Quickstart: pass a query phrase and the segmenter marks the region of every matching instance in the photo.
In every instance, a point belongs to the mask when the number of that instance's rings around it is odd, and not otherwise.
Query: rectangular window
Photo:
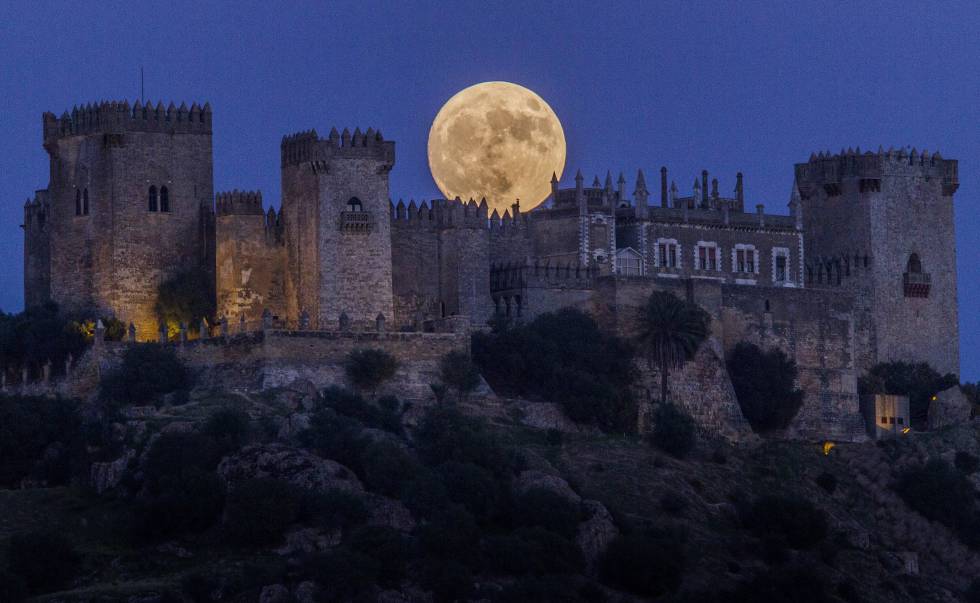
[[[717,270],[719,265],[718,262],[718,251],[717,247],[714,247],[699,245],[697,249],[698,253],[697,262],[697,267],[703,270]]]
[[[677,245],[672,243],[661,243],[658,245],[659,259],[659,266],[669,268],[677,268]]]
[[[667,245],[662,243],[658,247],[659,259],[659,263],[660,267],[664,267],[668,266],[667,261]]]
[[[745,272],[746,260],[746,251],[742,249],[736,250],[736,272]]]
[[[889,423],[892,425],[896,424],[895,423],[895,417],[889,417]]]
[[[886,416],[882,416],[881,419],[881,423],[887,425],[888,423],[888,417]]]
[[[899,417],[897,420],[899,425],[904,425],[904,419],[903,417]]]
[[[698,260],[700,269],[703,270],[707,269],[707,262],[708,264],[707,255],[708,248],[704,247],[699,247],[699,256]]]
[[[775,259],[775,280],[778,282],[785,282],[786,278],[787,258],[784,256],[777,256]]]
[[[668,245],[668,266],[672,268],[677,267],[677,245]]]
[[[755,249],[750,249],[745,251],[745,272],[751,273],[755,272]]]

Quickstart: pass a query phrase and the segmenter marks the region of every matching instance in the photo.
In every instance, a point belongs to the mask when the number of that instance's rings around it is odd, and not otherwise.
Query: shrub
[[[190,432],[186,433],[175,432],[161,434],[153,443],[147,454],[143,464],[144,479],[148,489],[152,494],[161,491],[160,482],[167,477],[176,477],[193,473],[209,473],[214,471],[221,459],[221,451],[213,440],[200,434]]]
[[[414,436],[416,447],[422,460],[431,466],[450,460],[474,463],[498,475],[508,472],[513,466],[512,458],[487,427],[485,420],[465,416],[453,407],[437,406],[429,409],[423,417],[416,430]]]
[[[151,403],[158,403],[164,394],[190,389],[193,385],[190,373],[172,348],[153,343],[128,346],[123,354],[121,366],[103,377],[100,386],[100,397],[105,401],[119,405],[141,405]]]
[[[805,499],[790,496],[766,495],[759,498],[742,511],[742,523],[765,543],[777,545],[782,542],[794,549],[811,549],[826,537],[828,530],[826,514]]]
[[[40,397],[0,396],[0,487],[16,486],[25,478],[31,476],[52,486],[67,483],[71,472],[71,462],[84,455],[84,432],[77,400],[51,399]],[[42,463],[37,462],[46,454],[51,456]]]
[[[635,377],[633,366],[634,350],[627,342],[615,336],[603,333],[589,315],[574,309],[566,308],[553,313],[542,314],[528,324],[513,326],[497,324],[491,333],[476,332],[473,336],[472,347],[473,361],[497,392],[559,402],[572,420],[591,423],[610,431],[635,431],[636,409],[630,389]]]
[[[489,471],[475,464],[455,461],[450,461],[441,465],[437,469],[445,485],[450,499],[454,502],[461,504],[478,519],[487,520],[496,515],[500,509],[502,496],[501,489],[494,477]]]
[[[680,516],[685,512],[688,507],[688,501],[675,491],[668,491],[660,498],[660,506],[663,511],[671,515]]]
[[[5,314],[0,311],[0,366],[5,367],[27,366],[32,374],[38,375],[44,363],[50,360],[54,371],[60,373],[69,354],[78,357],[86,347],[85,335],[76,324],[60,313],[57,304],[48,303],[41,306],[30,308],[19,314]],[[8,376],[19,379],[19,375],[13,373]]]
[[[426,559],[422,565],[420,582],[422,587],[432,592],[435,603],[449,603],[467,600],[473,589],[473,576],[471,570],[465,565],[456,560]]]
[[[928,409],[932,395],[958,384],[958,378],[952,374],[941,375],[927,363],[887,362],[873,366],[866,375],[860,378],[858,382],[859,395],[881,394],[908,395],[910,407],[910,422],[915,429],[926,429],[928,422]]]
[[[609,546],[601,559],[600,574],[603,582],[612,587],[644,597],[656,597],[676,590],[682,579],[686,564],[686,556],[682,545],[677,539],[653,534],[637,534],[617,537]]]
[[[450,505],[441,513],[432,517],[428,522],[417,529],[416,534],[420,548],[430,556],[451,559],[467,559],[472,555],[480,536],[480,532],[472,515],[459,505]]]
[[[331,408],[340,414],[358,421],[367,426],[374,427],[398,434],[402,433],[401,421],[398,411],[400,404],[396,397],[386,396],[378,400],[377,405],[366,402],[360,395],[339,387],[332,386],[323,391],[320,396],[320,404],[326,407]]]
[[[359,421],[340,415],[331,408],[323,408],[314,412],[311,418],[310,427],[299,435],[300,441],[304,446],[313,450],[322,457],[334,460],[347,466],[360,476],[364,475],[361,460],[363,451],[371,441],[362,434],[364,426]]]
[[[472,360],[469,354],[458,351],[452,351],[443,356],[440,362],[440,378],[442,383],[456,393],[458,400],[463,401],[471,392],[477,388],[480,382],[480,375],[479,370]]]
[[[452,504],[446,487],[435,472],[428,469],[424,469],[413,475],[409,481],[405,484],[401,499],[404,504],[416,517],[431,518],[442,512]]]
[[[381,440],[368,445],[362,457],[363,472],[365,481],[370,489],[391,497],[398,497],[403,490],[404,486],[416,471],[418,463],[405,449],[390,441]]]
[[[10,538],[8,554],[8,570],[22,580],[29,593],[36,594],[61,590],[74,578],[80,567],[80,558],[73,546],[63,535],[54,532],[34,531],[14,535]]]
[[[0,567],[0,601],[12,603],[21,603],[28,597],[28,590],[21,577],[11,573]]]
[[[817,485],[830,494],[834,493],[838,484],[838,480],[835,475],[825,471],[818,475],[815,481],[816,481]]]
[[[732,592],[723,597],[723,601],[735,603],[782,603],[790,600],[796,603],[831,603],[835,600],[828,591],[825,580],[812,569],[804,567],[785,569],[774,569],[758,576],[752,580],[741,584]]]
[[[541,577],[525,577],[504,587],[494,601],[505,603],[520,603],[531,601],[538,603],[584,603],[590,600],[583,595],[582,590],[574,581],[565,576],[545,576]]]
[[[530,488],[514,497],[513,506],[513,520],[518,525],[533,527],[538,526],[568,538],[574,538],[581,518],[581,511],[578,505],[572,502],[563,496],[551,490],[543,488]]]
[[[531,574],[536,575],[559,574],[572,575],[583,572],[584,563],[581,551],[575,543],[564,537],[540,527],[518,529],[510,534],[487,537],[481,545],[486,565],[496,571],[504,574],[519,575]]]
[[[763,433],[784,430],[798,413],[803,401],[803,391],[794,387],[798,372],[796,364],[777,348],[765,351],[750,343],[742,342],[737,344],[728,360],[728,369],[739,405],[743,414],[756,432]]]
[[[182,323],[193,332],[203,319],[211,319],[215,311],[215,302],[212,293],[214,289],[213,277],[202,268],[182,270],[160,284],[157,293],[157,300],[154,307],[157,318],[168,325],[168,329],[173,331],[174,327]]]
[[[212,600],[211,594],[219,585],[218,581],[211,577],[200,573],[195,572],[185,576],[181,581],[181,592],[188,597],[195,603],[204,603]]]
[[[373,393],[381,384],[393,377],[397,369],[398,362],[390,353],[377,349],[357,349],[348,354],[344,367],[346,376],[351,383],[359,389]]]
[[[344,547],[338,548],[315,559],[313,563],[313,574],[320,585],[318,601],[332,603],[358,600],[359,596],[374,588],[378,580],[380,569],[379,563],[368,555],[352,551]]]
[[[955,467],[967,476],[977,472],[980,467],[980,459],[976,456],[964,451],[959,451],[955,454],[954,463]]]
[[[405,536],[396,530],[386,526],[366,526],[355,529],[343,543],[352,551],[368,556],[376,561],[378,567],[377,580],[380,586],[396,589],[405,577],[407,564],[411,556],[409,544]]]
[[[229,493],[223,521],[223,530],[226,538],[230,543],[243,546],[260,546],[273,545],[279,543],[287,527],[295,521],[300,511],[300,494],[294,486],[285,481],[263,478],[257,478],[239,482]]]
[[[365,522],[369,516],[369,512],[367,506],[361,497],[348,491],[337,489],[331,489],[314,498],[312,513],[319,525],[329,530],[350,528]]]
[[[164,476],[154,482],[154,488],[138,499],[135,508],[135,526],[132,534],[138,542],[159,540],[186,533],[199,533],[209,528],[218,520],[224,505],[225,494],[223,484],[213,472],[206,472],[189,467],[173,474]]]
[[[685,413],[673,404],[665,403],[657,406],[654,415],[654,426],[648,437],[651,443],[658,448],[678,458],[683,458],[693,449],[696,443],[696,431],[694,421]]]
[[[215,442],[222,455],[226,455],[238,450],[247,443],[249,438],[251,418],[246,412],[238,409],[226,408],[215,411],[210,415],[201,432]]]
[[[902,499],[912,508],[926,518],[940,522],[953,530],[965,544],[973,548],[980,548],[980,525],[977,518],[977,494],[968,477],[941,459],[932,459],[922,466],[910,468],[901,474],[895,487]]]

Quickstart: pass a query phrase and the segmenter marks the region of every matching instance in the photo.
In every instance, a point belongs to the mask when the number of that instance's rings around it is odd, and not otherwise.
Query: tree
[[[28,532],[14,535],[10,538],[8,561],[10,573],[20,577],[30,592],[36,594],[55,591],[64,587],[77,574],[80,564],[80,559],[73,546],[62,534],[53,532]]]
[[[440,377],[442,384],[454,390],[460,402],[464,401],[467,395],[477,388],[480,382],[480,376],[479,371],[469,355],[460,351],[452,351],[443,356],[440,362]]]
[[[182,323],[193,333],[202,319],[212,319],[215,311],[214,288],[213,278],[204,269],[194,268],[180,271],[159,285],[157,299],[154,309],[159,320],[166,324],[171,332]]]
[[[121,405],[130,404],[138,405],[157,402],[161,396],[168,393],[189,390],[193,384],[190,372],[173,349],[154,343],[145,343],[128,347],[124,352],[121,365],[115,370],[104,376],[100,384],[100,396],[103,400]]]
[[[358,349],[349,353],[346,359],[344,367],[347,378],[358,389],[369,391],[373,394],[380,385],[394,376],[398,366],[398,360],[388,352],[378,349]]]
[[[941,375],[927,363],[886,362],[878,364],[872,367],[867,374],[858,380],[859,395],[888,394],[909,396],[911,424],[915,429],[924,429],[928,422],[928,410],[931,399],[935,394],[958,384],[958,376],[951,374]]]
[[[652,364],[658,367],[661,378],[661,402],[666,402],[668,394],[668,376],[671,369],[680,368],[687,361],[692,359],[708,335],[711,317],[698,305],[680,299],[672,293],[664,291],[654,291],[640,312],[638,340]]]
[[[764,433],[786,429],[803,404],[803,391],[795,387],[798,371],[795,363],[776,347],[766,352],[752,343],[740,342],[729,356],[728,370],[738,402],[743,414],[756,432]]]
[[[696,431],[693,419],[670,402],[658,405],[654,418],[654,427],[649,437],[652,444],[671,455],[680,458],[685,457],[693,448],[696,442]]]

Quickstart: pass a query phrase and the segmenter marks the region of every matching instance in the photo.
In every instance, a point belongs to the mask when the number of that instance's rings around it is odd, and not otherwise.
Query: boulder
[[[228,485],[233,486],[236,482],[256,478],[270,478],[283,480],[301,488],[317,491],[326,491],[334,488],[357,493],[364,491],[362,485],[356,475],[348,468],[334,461],[321,458],[305,450],[293,448],[283,444],[273,443],[247,446],[237,453],[222,460],[218,468],[218,474]]]
[[[521,494],[531,489],[540,488],[552,491],[567,499],[572,502],[577,504],[581,502],[581,497],[576,493],[572,489],[566,481],[560,477],[548,474],[541,471],[533,470],[527,470],[519,474],[513,483],[513,489],[516,494]]]
[[[366,500],[369,510],[369,516],[368,523],[372,525],[379,525],[389,527],[405,533],[411,532],[416,526],[416,522],[411,513],[400,501],[382,496],[372,496]]]
[[[123,456],[111,462],[98,462],[92,463],[90,470],[90,481],[97,494],[101,494],[117,486],[120,482],[130,462],[135,456],[135,451],[131,449],[127,449]]]
[[[539,429],[553,429],[567,433],[578,433],[582,430],[576,423],[567,417],[558,404],[547,402],[532,402],[520,401],[515,403],[515,407],[520,409],[520,421],[523,425]]]
[[[609,511],[600,501],[586,500],[581,504],[589,518],[579,524],[576,542],[581,550],[586,563],[586,570],[589,576],[597,576],[599,559],[609,545],[619,534],[618,530]]]
[[[315,582],[310,581],[305,581],[296,586],[294,593],[294,596],[297,603],[315,603],[317,590]]]
[[[299,553],[307,554],[324,551],[340,543],[341,535],[339,531],[329,534],[325,534],[314,528],[299,528],[287,533],[285,537],[285,544],[275,551],[280,555],[288,556]]]
[[[972,405],[960,387],[957,385],[936,394],[930,402],[928,412],[928,429],[938,429],[949,426],[970,422],[972,411]]]
[[[282,441],[289,441],[293,440],[302,432],[310,427],[311,419],[310,415],[306,413],[294,413],[285,418],[282,422],[277,434],[277,438]]]
[[[289,591],[284,585],[279,584],[264,586],[259,597],[259,603],[291,603],[291,599]]]

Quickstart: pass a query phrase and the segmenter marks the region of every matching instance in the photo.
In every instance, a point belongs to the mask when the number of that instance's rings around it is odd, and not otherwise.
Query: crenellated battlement
[[[162,102],[143,104],[137,100],[132,106],[125,101],[105,101],[73,107],[72,112],[64,111],[60,118],[48,111],[42,116],[45,147],[62,138],[79,135],[98,134],[116,134],[129,131],[148,132],[212,134],[212,112],[209,102],[201,106],[194,102],[189,109],[183,101],[178,108],[172,101],[166,108]]]
[[[390,168],[394,163],[394,141],[385,140],[380,130],[370,128],[364,133],[357,127],[352,134],[346,127],[341,134],[333,127],[326,138],[320,138],[315,129],[296,133],[284,136],[281,143],[281,164],[283,168],[307,163],[311,163],[316,171],[328,169],[327,163],[331,157],[374,158],[385,163]]]
[[[536,259],[533,263],[521,262],[495,263],[490,265],[490,291],[495,293],[533,288],[545,288],[559,286],[578,288],[592,288],[594,278],[600,274],[596,268],[580,266],[577,262],[559,262],[541,261]]]
[[[812,256],[807,259],[804,265],[806,287],[822,288],[848,286],[862,279],[868,279],[868,284],[872,276],[873,264],[873,258],[865,253],[843,252],[837,255],[823,256]]]
[[[216,193],[215,197],[216,205],[216,212],[218,216],[233,215],[264,215],[264,209],[261,191],[241,191],[234,189],[233,191]]]
[[[488,205],[485,198],[478,204],[474,199],[464,202],[458,197],[452,200],[436,199],[431,201],[431,206],[423,199],[418,206],[412,199],[407,206],[401,198],[396,205],[389,200],[389,206],[393,228],[420,228],[424,229],[463,228],[484,229],[488,228]]]
[[[943,159],[938,151],[931,153],[925,149],[920,152],[915,148],[884,149],[880,147],[877,152],[866,151],[862,153],[859,148],[843,150],[833,155],[829,151],[811,154],[808,163],[795,164],[795,174],[801,196],[805,199],[822,188],[828,196],[840,195],[842,183],[846,180],[858,180],[859,192],[864,193],[881,192],[881,178],[889,176],[923,177],[927,179],[936,178],[941,180],[944,195],[952,195],[958,189],[958,160]]]

